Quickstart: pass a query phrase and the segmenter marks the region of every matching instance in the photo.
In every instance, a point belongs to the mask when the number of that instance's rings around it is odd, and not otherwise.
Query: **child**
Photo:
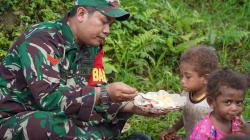
[[[195,124],[207,114],[211,110],[209,106],[206,101],[207,92],[206,94],[207,77],[210,73],[218,69],[218,60],[217,56],[215,52],[212,48],[205,46],[198,46],[196,47],[192,47],[187,50],[181,55],[180,62],[180,72],[182,77],[181,82],[183,89],[185,90],[184,95],[187,96],[187,102],[185,106],[184,106],[182,118],[176,121],[172,128],[166,130],[161,133],[161,140],[176,139],[175,133],[184,126],[187,139],[189,137]]]
[[[232,71],[228,69],[224,69],[215,72],[211,74],[208,80],[207,89],[208,96],[207,97],[207,101],[210,106],[213,110],[212,112],[207,114],[203,119],[198,122],[193,130],[191,137],[190,135],[190,140],[219,140],[230,134],[242,135],[240,134],[245,131],[240,129],[243,122],[239,119],[243,111],[243,104],[245,96],[245,91],[247,87],[246,79],[242,76],[237,73]]]

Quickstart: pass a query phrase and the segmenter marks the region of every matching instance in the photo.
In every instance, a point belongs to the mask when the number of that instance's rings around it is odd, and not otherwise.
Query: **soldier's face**
[[[104,43],[105,38],[109,35],[110,31],[110,27],[112,23],[113,23],[115,19],[114,18],[110,18],[97,11],[94,12],[90,14],[86,11],[85,12],[82,16],[80,21],[77,28],[78,28],[78,41],[81,45],[85,44],[84,45],[98,46]]]

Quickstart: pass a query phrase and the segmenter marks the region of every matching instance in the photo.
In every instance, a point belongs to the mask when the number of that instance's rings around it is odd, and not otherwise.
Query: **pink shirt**
[[[212,113],[210,113],[207,115],[201,120],[196,124],[190,137],[190,140],[219,140],[226,136],[224,132],[219,129],[214,127],[210,119],[210,114]]]

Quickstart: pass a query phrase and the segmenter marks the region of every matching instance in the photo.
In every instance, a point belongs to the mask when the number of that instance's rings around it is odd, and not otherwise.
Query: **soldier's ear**
[[[82,7],[78,7],[76,12],[76,16],[79,22],[82,22],[87,19],[88,15],[88,12],[86,8]]]

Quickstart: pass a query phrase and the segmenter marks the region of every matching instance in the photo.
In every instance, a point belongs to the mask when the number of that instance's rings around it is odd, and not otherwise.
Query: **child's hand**
[[[150,117],[159,117],[160,115],[164,115],[168,113],[168,111],[160,112],[153,113],[153,112],[143,110],[140,108],[134,105],[133,101],[130,101],[119,111],[124,112],[128,112],[133,113],[137,115],[140,115]]]
[[[235,120],[237,120],[236,123],[238,120],[238,131],[239,133],[243,133],[249,135],[250,135],[250,122],[246,122],[243,118],[242,116],[238,116],[240,117],[236,117]],[[233,123],[234,125],[234,120]]]
[[[233,134],[237,135],[241,133],[242,129],[241,131],[241,127],[243,124],[243,118],[241,116],[237,116],[233,118],[235,119],[232,120],[232,125],[231,129]]]
[[[178,138],[176,135],[176,130],[173,128],[166,130],[161,132],[160,136],[160,140],[177,140]]]
[[[241,128],[242,133],[247,134],[245,135],[250,135],[250,122],[245,122],[241,125],[240,129]]]

